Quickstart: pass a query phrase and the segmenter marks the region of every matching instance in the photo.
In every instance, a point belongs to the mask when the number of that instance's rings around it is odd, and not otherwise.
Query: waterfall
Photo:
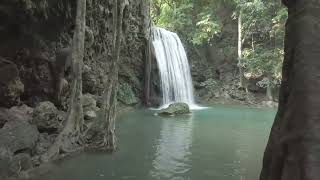
[[[177,34],[166,30],[162,28],[154,27],[152,31],[153,39],[153,45],[154,49],[160,76],[160,81],[162,96],[162,105],[165,106],[171,103],[176,102],[183,102],[189,104],[190,108],[196,107],[194,103],[193,88],[192,80],[191,76],[190,69],[187,57],[185,50],[181,41]]]

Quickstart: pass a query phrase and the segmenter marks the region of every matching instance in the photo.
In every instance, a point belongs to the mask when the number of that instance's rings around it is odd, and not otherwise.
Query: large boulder
[[[19,121],[30,122],[32,118],[33,109],[32,108],[27,106],[28,105],[23,105],[19,106],[15,106],[9,109],[5,108],[0,108],[0,128],[2,128],[7,122],[12,121]]]
[[[174,104],[170,104],[169,107],[168,107],[164,109],[160,110],[158,114],[160,115],[171,116],[177,115],[188,114],[190,113],[190,109],[188,105],[189,104],[183,103],[172,103]]]
[[[46,101],[38,104],[35,109],[34,109],[32,122],[37,126],[40,132],[46,132],[51,134],[52,133],[57,133],[62,127],[62,122],[64,119],[63,114],[56,108],[54,104],[48,101]]]
[[[19,72],[17,67],[15,64],[0,57],[0,106],[10,107],[10,106],[18,104],[20,101],[20,96],[24,91],[24,86],[20,80],[19,76]]]
[[[7,122],[0,131],[0,147],[8,149],[9,151],[13,153],[26,152],[32,152],[33,149],[38,139],[39,133],[36,127],[37,126],[31,125],[29,122],[25,121],[17,120],[14,120]]]

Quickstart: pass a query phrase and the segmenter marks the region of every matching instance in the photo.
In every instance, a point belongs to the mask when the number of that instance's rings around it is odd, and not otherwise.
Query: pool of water
[[[155,111],[149,110],[137,110],[121,114],[117,121],[117,129],[119,150],[113,154],[93,153],[84,153],[59,163],[57,165],[46,179],[63,180],[129,180],[133,179],[140,180],[257,180],[260,172],[262,161],[262,156],[275,113],[275,109],[258,109],[243,107],[218,107],[220,106],[196,111],[189,115],[177,117],[164,117],[154,116]]]

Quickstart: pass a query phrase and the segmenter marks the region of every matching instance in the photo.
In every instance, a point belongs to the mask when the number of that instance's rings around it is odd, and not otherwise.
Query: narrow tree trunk
[[[242,66],[242,14],[240,11],[238,19],[238,61],[239,73],[240,87],[244,87],[244,74]]]
[[[147,39],[147,46],[145,52],[146,52],[145,63],[145,85],[144,96],[145,94],[144,102],[146,106],[150,106],[150,95],[151,81],[151,77],[152,59],[152,54],[151,47],[152,49],[151,39]],[[149,38],[151,38],[150,36]]]
[[[83,125],[83,112],[81,98],[82,100],[82,71],[84,52],[85,28],[86,4],[86,0],[77,0],[77,10],[75,31],[74,33],[72,45],[72,82],[71,87],[72,91],[71,94],[70,101],[66,123],[65,127],[56,139],[54,144],[50,147],[47,153],[42,156],[42,160],[47,161],[53,158],[61,152],[67,152],[74,151],[78,144],[80,139]]]
[[[146,41],[145,56],[145,71],[144,98],[144,103],[146,106],[150,106],[150,96],[151,78],[152,58],[152,50],[151,52],[152,45],[151,28],[150,9],[151,3],[150,1],[142,0],[143,4],[142,3],[142,7],[146,7],[141,10],[143,15],[144,15],[144,26],[145,30],[144,32]]]
[[[103,97],[102,109],[103,117],[105,121],[104,130],[105,130],[104,135],[102,146],[105,149],[112,151],[116,149],[115,125],[116,114],[117,100],[118,81],[119,57],[120,52],[121,48],[121,44],[123,37],[122,32],[124,13],[125,10],[128,5],[128,0],[114,0],[114,25],[113,56],[111,70],[109,73],[109,77],[108,84],[106,84]]]
[[[265,151],[262,171],[260,176],[260,180],[319,180],[320,176],[320,167],[319,163],[320,157],[319,149],[320,139],[320,133],[319,129],[320,125],[320,97],[319,93],[320,87],[320,55],[319,51],[320,47],[320,36],[318,32],[320,32],[320,26],[316,26],[320,21],[320,1],[315,1],[297,0],[293,1],[289,0],[283,0],[289,10],[289,16],[286,26],[285,51],[285,56],[283,68],[283,78],[280,91],[279,108],[272,128],[267,146]]]

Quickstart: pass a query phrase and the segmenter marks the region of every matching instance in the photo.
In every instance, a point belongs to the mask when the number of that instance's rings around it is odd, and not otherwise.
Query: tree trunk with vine
[[[74,151],[81,143],[81,139],[83,128],[83,122],[84,124],[83,115],[83,111],[81,99],[82,99],[82,72],[84,52],[85,31],[86,21],[85,19],[86,15],[86,0],[77,0],[77,8],[75,32],[74,31],[72,46],[72,74],[71,93],[70,102],[68,110],[68,114],[65,126],[61,132],[56,139],[53,145],[49,149],[42,157],[42,161],[47,161],[55,157],[60,153],[69,152]]]

